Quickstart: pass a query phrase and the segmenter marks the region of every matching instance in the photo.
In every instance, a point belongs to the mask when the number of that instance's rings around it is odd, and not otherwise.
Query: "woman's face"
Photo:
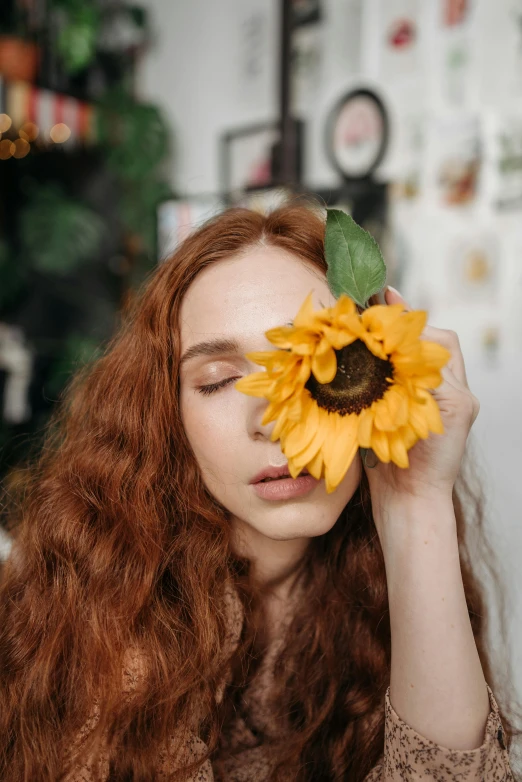
[[[253,547],[260,551],[267,541],[300,541],[302,549],[313,538],[329,531],[358,486],[361,476],[361,462],[358,454],[344,479],[333,493],[327,494],[323,478],[305,496],[276,502],[259,498],[250,482],[264,467],[287,465],[279,441],[271,442],[270,437],[275,421],[263,426],[261,422],[268,403],[266,399],[246,395],[234,388],[234,381],[253,372],[263,371],[262,367],[246,359],[244,353],[276,349],[265,337],[266,330],[291,322],[311,290],[315,309],[334,305],[335,301],[323,274],[309,263],[279,248],[262,246],[208,267],[199,274],[188,290],[182,303],[180,320],[182,355],[198,344],[223,339],[237,344],[237,348],[223,346],[216,354],[202,353],[182,361],[180,381],[181,407],[185,429],[208,490],[231,514],[232,523],[249,538]],[[200,387],[228,381],[212,393],[205,394]]]

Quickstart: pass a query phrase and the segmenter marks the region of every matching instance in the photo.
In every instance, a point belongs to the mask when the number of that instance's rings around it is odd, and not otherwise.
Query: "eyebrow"
[[[181,365],[196,357],[203,356],[213,356],[222,355],[228,353],[240,353],[240,346],[238,340],[228,339],[217,339],[198,343],[188,348],[181,359]]]

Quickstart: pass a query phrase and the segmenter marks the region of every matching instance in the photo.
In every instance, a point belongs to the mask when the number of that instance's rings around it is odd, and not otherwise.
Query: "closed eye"
[[[224,387],[234,381],[240,379],[236,377],[231,377],[217,383],[210,384],[201,386],[197,386],[197,390],[204,395],[209,395],[221,388]]]

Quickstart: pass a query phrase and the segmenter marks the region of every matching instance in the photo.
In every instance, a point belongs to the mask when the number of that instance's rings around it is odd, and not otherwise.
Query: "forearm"
[[[452,749],[474,749],[482,744],[489,705],[485,681],[468,614],[460,567],[455,518],[452,500],[448,497],[429,503],[410,500],[388,510],[380,526],[388,583],[392,648],[390,699],[399,716],[420,734],[442,746]]]

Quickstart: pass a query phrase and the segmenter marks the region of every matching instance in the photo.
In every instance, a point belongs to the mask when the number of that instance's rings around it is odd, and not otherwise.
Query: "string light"
[[[9,130],[12,124],[12,121],[10,117],[6,114],[0,114],[0,133],[3,133]]]
[[[66,124],[62,123],[58,123],[51,128],[50,133],[51,140],[55,143],[64,143],[70,138],[71,134],[71,130]]]
[[[8,139],[3,139],[0,143],[0,160],[7,160],[13,156],[16,150],[15,144]]]

